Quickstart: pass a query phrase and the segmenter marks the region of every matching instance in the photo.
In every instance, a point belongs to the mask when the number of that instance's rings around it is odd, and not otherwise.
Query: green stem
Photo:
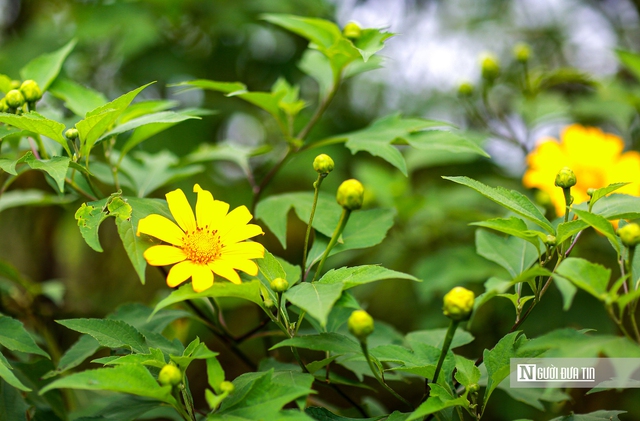
[[[566,207],[565,211],[564,220],[565,223],[568,222],[569,214],[570,209],[569,209],[572,202],[572,198],[570,193],[571,189],[569,188],[563,188],[563,193],[565,200]]]
[[[367,345],[366,340],[360,342],[361,347],[366,360],[372,373],[381,386],[399,400],[408,406],[412,411],[415,409],[406,399],[399,395],[396,391],[389,387],[381,376],[374,364],[369,354]]]
[[[50,157],[44,146],[43,142],[39,134],[35,134],[33,137],[36,143],[42,159],[49,159]]]
[[[319,195],[320,187],[322,182],[326,176],[326,174],[318,174],[318,177],[316,181],[313,185],[314,187],[314,195],[312,207],[308,224],[305,237],[303,252],[302,269],[304,274],[302,279],[305,280],[306,276],[306,267],[308,247],[312,226],[313,221],[316,209]]]
[[[318,266],[313,278],[312,282],[314,282],[320,274],[325,261],[327,258],[330,252],[337,242],[343,231],[346,225],[349,218],[351,211],[348,209],[344,208],[337,226],[323,255]]]
[[[301,140],[304,140],[308,135],[311,130],[319,120],[328,107],[335,95],[337,91],[341,80],[340,76],[335,79],[333,85],[330,91],[315,111],[313,115],[305,127],[300,131],[296,137]]]
[[[460,321],[456,320],[451,320],[447,331],[441,352],[432,381],[433,383],[437,383],[438,377],[440,372],[447,353],[451,344],[453,338]]]

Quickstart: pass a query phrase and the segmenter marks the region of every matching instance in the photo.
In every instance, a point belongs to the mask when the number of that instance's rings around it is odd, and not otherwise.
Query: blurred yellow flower
[[[236,269],[254,276],[258,274],[258,266],[250,259],[263,258],[265,249],[260,243],[243,241],[264,232],[258,225],[247,224],[253,217],[245,205],[228,212],[229,204],[214,199],[210,192],[195,184],[194,189],[198,197],[194,214],[183,191],[179,189],[165,194],[169,209],[177,224],[163,216],[156,214],[152,214],[140,220],[137,229],[137,235],[146,234],[157,238],[169,244],[152,246],[143,253],[148,264],[155,266],[174,265],[170,270],[167,277],[167,285],[173,288],[191,278],[194,291],[199,292],[211,287],[214,281],[214,273],[236,284],[242,283]]]
[[[542,138],[537,146],[527,157],[528,168],[523,177],[523,183],[526,187],[535,188],[548,193],[559,217],[565,214],[565,201],[562,190],[554,185],[555,177],[563,167],[569,167],[576,174],[577,182],[570,190],[576,204],[589,200],[587,192],[589,188],[601,188],[617,182],[632,182],[619,189],[615,193],[623,193],[636,196],[640,196],[640,153],[633,151],[622,153],[624,141],[616,135],[605,133],[598,128],[576,125],[567,126],[562,133],[560,142],[553,138]]]

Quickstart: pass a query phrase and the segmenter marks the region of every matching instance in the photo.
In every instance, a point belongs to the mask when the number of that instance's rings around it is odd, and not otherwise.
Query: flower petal
[[[163,216],[156,214],[150,214],[138,222],[137,233],[138,237],[142,233],[152,236],[161,240],[177,246],[181,246],[184,233],[174,222]]]
[[[194,184],[194,192],[197,193],[196,214],[196,218],[197,224],[199,228],[212,227],[212,213],[214,200],[212,195],[209,191],[202,189],[198,184]]]
[[[221,237],[221,242],[226,245],[230,245],[264,233],[261,227],[257,225],[253,224],[248,224],[241,226],[237,227],[233,230],[228,232],[224,237]]]
[[[252,215],[246,206],[241,206],[234,209],[230,212],[220,221],[218,233],[221,238],[225,238],[227,234],[245,225],[252,219]]]
[[[186,281],[190,277],[191,277],[196,269],[193,268],[196,266],[192,261],[186,260],[175,265],[171,268],[167,277],[167,285],[172,288]]]
[[[206,265],[195,264],[193,267],[192,278],[192,285],[195,292],[200,292],[205,290],[209,288],[213,285],[214,279],[213,273],[211,269]]]
[[[190,205],[184,193],[181,189],[177,189],[166,194],[166,197],[170,211],[179,226],[186,232],[193,232],[196,228],[196,223],[194,215]]]
[[[240,278],[236,271],[234,270],[232,266],[222,260],[217,260],[208,264],[209,269],[218,275],[236,284],[240,284],[241,282]]]
[[[221,262],[230,265],[233,269],[242,271],[250,275],[255,276],[258,274],[258,266],[254,261],[246,259],[220,259]]]
[[[222,249],[221,254],[224,259],[235,258],[253,259],[258,258],[263,258],[265,249],[263,245],[259,243],[255,242],[241,242],[226,246]]]
[[[165,245],[156,245],[158,246],[153,246],[146,250],[143,255],[148,264],[155,266],[161,266],[174,264],[182,261],[186,259],[186,256],[182,249],[176,247]]]

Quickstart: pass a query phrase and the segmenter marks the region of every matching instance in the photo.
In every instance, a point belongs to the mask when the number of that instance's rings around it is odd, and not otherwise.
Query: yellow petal
[[[182,261],[187,258],[182,249],[176,247],[164,245],[156,245],[158,246],[153,246],[146,250],[143,255],[148,264],[155,266],[161,266],[174,264]]]
[[[166,197],[170,211],[179,226],[185,231],[193,232],[196,228],[196,224],[194,215],[190,205],[184,193],[180,188],[166,194]]]
[[[265,249],[263,245],[259,243],[253,242],[241,242],[226,246],[222,249],[221,254],[224,259],[237,258],[252,259],[259,258],[263,258]]]
[[[212,211],[214,200],[212,194],[208,191],[203,189],[196,183],[193,191],[197,193],[196,216],[197,224],[199,228],[212,227]]]
[[[250,275],[255,276],[258,274],[258,267],[256,263],[252,260],[240,259],[226,260],[228,259],[220,259],[221,262],[229,264],[232,268],[236,270],[240,270]]]
[[[225,237],[229,232],[247,224],[252,218],[252,216],[248,209],[244,205],[236,208],[227,214],[219,224],[220,228],[218,232],[221,238]]]
[[[192,278],[192,285],[195,292],[200,292],[205,290],[209,288],[213,285],[214,279],[212,270],[206,265],[195,264],[193,267]]]
[[[240,278],[236,271],[235,271],[231,265],[225,263],[221,260],[216,260],[216,261],[209,263],[208,266],[214,273],[236,284],[240,284],[241,282]]]
[[[258,235],[263,234],[263,230],[260,226],[253,224],[249,224],[237,227],[231,231],[228,232],[225,236],[221,238],[222,243],[228,245],[239,242]]]
[[[186,281],[190,277],[191,277],[195,270],[197,270],[193,268],[196,266],[193,262],[187,260],[179,263],[175,265],[171,268],[167,277],[167,285],[172,288]]]
[[[176,224],[165,217],[157,214],[152,214],[138,221],[137,236],[141,233],[155,237],[161,240],[177,246],[181,246],[184,233]]]

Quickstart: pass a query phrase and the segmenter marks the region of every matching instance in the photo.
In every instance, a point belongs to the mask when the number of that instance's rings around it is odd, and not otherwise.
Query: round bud
[[[629,247],[634,247],[640,243],[640,226],[636,223],[629,223],[622,227],[617,230],[617,233],[621,240],[624,246]]]
[[[18,108],[24,104],[25,100],[24,96],[23,95],[20,91],[16,89],[12,89],[7,93],[5,97],[6,103],[9,107],[14,109]]]
[[[79,134],[77,129],[75,128],[71,128],[65,131],[65,137],[70,140],[74,140],[77,139]]]
[[[20,85],[20,90],[24,97],[27,102],[36,102],[42,98],[42,92],[38,84],[33,80],[26,80]]]
[[[518,62],[525,63],[528,61],[531,55],[531,49],[529,45],[525,43],[519,43],[514,46],[513,53],[515,58]]]
[[[270,298],[265,298],[264,300],[264,304],[266,308],[271,308],[275,307],[275,305],[274,301]]]
[[[444,296],[443,303],[444,301],[443,311],[444,315],[452,319],[458,321],[465,320],[469,318],[473,309],[475,297],[474,292],[462,287],[455,287]]]
[[[547,235],[546,239],[544,241],[545,244],[548,245],[552,246],[556,245],[557,241],[557,239],[555,236],[551,235]]]
[[[339,205],[348,210],[356,210],[361,208],[363,203],[364,189],[363,185],[357,180],[353,179],[350,179],[343,182],[338,189],[336,199]]]
[[[593,188],[588,188],[587,191],[587,195],[591,198],[597,189]]]
[[[275,278],[275,279],[271,281],[270,285],[272,290],[275,292],[281,293],[286,291],[287,290],[289,286],[288,282],[284,279],[280,278]]]
[[[480,386],[476,383],[469,385],[468,389],[469,393],[476,393],[480,390]]]
[[[18,80],[12,80],[10,83],[10,89],[19,89],[21,85],[21,82]]]
[[[348,329],[355,337],[361,341],[364,341],[374,330],[374,320],[366,311],[362,310],[354,310],[348,320]]]
[[[474,88],[473,84],[467,81],[465,81],[460,84],[458,88],[458,95],[462,97],[469,97],[473,94]]]
[[[8,104],[7,106],[5,98],[1,98],[3,99],[0,99],[0,112],[6,112],[8,109]]]
[[[484,54],[481,58],[481,71],[482,77],[486,80],[491,82],[495,80],[499,76],[500,72],[500,65],[497,57],[493,54]]]
[[[235,389],[235,387],[233,383],[228,381],[223,381],[220,385],[220,390],[224,393],[230,393],[234,391]]]
[[[361,30],[360,26],[356,23],[352,21],[348,23],[347,23],[343,29],[343,35],[347,38],[352,39],[356,39],[360,37],[361,35]]]
[[[169,385],[174,386],[178,384],[182,381],[182,374],[179,368],[172,364],[166,364],[161,370],[158,376],[158,380],[160,384],[164,386]]]
[[[576,185],[577,181],[575,174],[569,167],[565,167],[560,170],[556,176],[555,181],[555,186],[565,189],[570,188]]]
[[[313,162],[313,166],[314,170],[320,174],[327,174],[331,172],[334,168],[334,162],[331,157],[325,154],[320,154],[315,158]]]

